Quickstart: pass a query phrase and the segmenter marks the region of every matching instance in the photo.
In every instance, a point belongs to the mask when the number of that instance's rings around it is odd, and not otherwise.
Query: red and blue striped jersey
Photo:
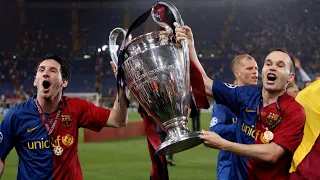
[[[36,179],[37,180],[60,179],[77,180],[82,179],[82,172],[78,156],[78,129],[82,127],[90,129],[94,131],[100,131],[105,125],[110,114],[110,110],[98,107],[91,103],[77,98],[62,97],[62,112],[53,131],[54,144],[63,148],[63,152],[60,156],[54,155],[52,146],[49,142],[47,132],[40,118],[37,107],[33,98],[11,109],[5,116],[0,125],[0,131],[3,137],[0,143],[0,158],[5,159],[11,150],[15,148],[19,158],[18,172],[17,179],[30,180]],[[56,113],[46,114],[49,123],[55,118]]]
[[[244,179],[285,179],[289,178],[289,169],[293,153],[300,143],[303,136],[303,128],[305,120],[305,115],[303,107],[290,96],[286,93],[283,94],[277,103],[273,103],[265,107],[262,107],[262,87],[256,86],[245,86],[239,87],[225,83],[213,82],[212,90],[216,103],[225,105],[227,107],[238,117],[236,125],[236,142],[243,144],[261,144],[273,142],[285,148],[286,152],[277,162],[273,164],[261,161],[253,160],[248,160],[247,158],[238,156],[233,156],[233,162],[231,167],[229,179],[235,179],[239,180]],[[274,138],[270,141],[265,140],[263,135],[267,128],[274,133]],[[258,120],[258,106],[261,110],[260,115],[260,120]],[[275,127],[271,127],[278,122],[280,116],[281,120]],[[276,108],[278,103],[280,109]]]

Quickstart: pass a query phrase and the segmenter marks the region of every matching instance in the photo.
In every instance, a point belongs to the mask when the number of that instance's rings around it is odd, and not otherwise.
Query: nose
[[[272,71],[276,71],[276,64],[274,64],[270,66],[269,70]]]
[[[46,69],[46,70],[43,71],[43,77],[45,78],[49,77],[48,72],[50,71]]]

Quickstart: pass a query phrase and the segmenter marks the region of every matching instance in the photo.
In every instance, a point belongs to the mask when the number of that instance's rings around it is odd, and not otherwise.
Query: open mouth
[[[270,82],[274,82],[277,78],[277,76],[276,75],[272,73],[268,73],[267,76],[267,80]]]
[[[44,80],[42,84],[45,91],[49,90],[49,88],[51,84],[49,81],[45,80]]]

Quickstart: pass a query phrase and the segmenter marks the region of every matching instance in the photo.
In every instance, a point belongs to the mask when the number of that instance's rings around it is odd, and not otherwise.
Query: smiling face
[[[270,92],[277,91],[285,91],[286,88],[288,84],[288,82],[293,81],[295,76],[294,72],[291,70],[293,66],[289,55],[283,52],[279,51],[273,51],[266,57],[264,65],[262,71],[262,81],[264,89],[265,89]]]
[[[61,66],[58,62],[53,59],[47,59],[45,60],[44,60],[39,64],[34,82],[34,86],[38,87],[37,88],[37,96],[46,100],[47,101],[51,101],[58,96],[62,94],[63,88],[67,87],[68,81],[62,79]]]

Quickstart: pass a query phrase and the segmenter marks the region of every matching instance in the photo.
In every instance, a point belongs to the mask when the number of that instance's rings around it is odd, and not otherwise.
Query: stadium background
[[[36,89],[32,87],[36,60],[48,53],[58,53],[70,59],[73,67],[72,75],[66,93],[76,93],[86,99],[105,107],[111,107],[116,91],[115,81],[109,64],[110,58],[108,51],[108,36],[111,30],[116,27],[128,27],[136,18],[153,5],[155,1],[145,0],[137,1],[119,0],[76,2],[65,1],[29,0],[0,0],[0,119],[9,108],[24,101],[33,95]],[[273,48],[283,48],[287,50],[300,60],[303,68],[312,79],[319,72],[320,64],[319,27],[320,11],[320,5],[317,0],[193,0],[172,0],[171,2],[178,8],[185,23],[193,29],[196,47],[200,60],[208,74],[216,80],[232,83],[234,79],[230,67],[231,60],[238,54],[247,53],[253,56],[261,67],[267,53]],[[149,158],[145,136],[92,143],[83,143],[83,133],[80,134],[79,154],[85,179],[148,179],[151,164]],[[175,180],[194,179],[215,179],[217,151],[199,146],[190,150],[176,154],[175,159],[177,166],[169,168],[170,178]],[[17,170],[17,155],[13,149],[6,161],[6,166],[3,179],[15,179]],[[156,30],[160,28],[150,19],[133,33],[133,37]],[[210,110],[201,113],[201,125],[203,129],[209,129]],[[137,104],[132,100],[129,121],[140,121],[140,117],[136,112]],[[297,72],[296,82],[300,89],[304,88],[304,84]]]

